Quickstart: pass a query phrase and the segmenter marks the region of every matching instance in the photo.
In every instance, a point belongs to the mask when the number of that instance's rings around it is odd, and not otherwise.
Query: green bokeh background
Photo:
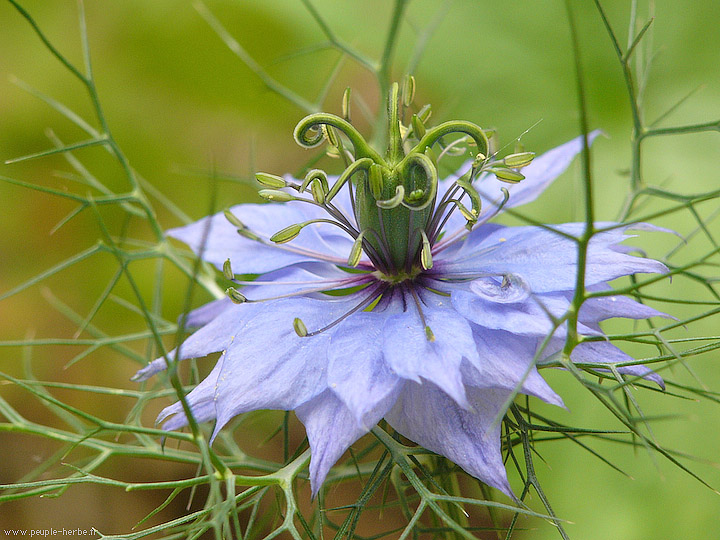
[[[97,85],[111,129],[135,169],[194,219],[207,214],[212,194],[211,170],[248,179],[252,170],[280,173],[298,170],[309,156],[292,141],[292,129],[304,112],[266,89],[258,77],[231,53],[188,1],[86,1],[87,19]],[[497,129],[504,144],[539,122],[522,140],[527,148],[541,153],[579,134],[579,122],[570,39],[564,4],[559,0],[490,2],[415,0],[410,2],[395,58],[394,74],[401,77],[420,32],[440,10],[448,9],[416,71],[418,102],[434,104],[434,122],[459,118]],[[556,442],[540,447],[546,463],[538,462],[538,473],[557,514],[573,523],[566,527],[572,539],[672,540],[717,538],[720,530],[720,498],[661,457],[615,445],[594,445],[634,478],[626,478],[570,442]],[[59,114],[17,86],[10,78],[17,77],[91,119],[90,103],[83,89],[52,56],[7,2],[0,4],[0,161],[51,147],[45,133],[48,128],[67,143],[87,138]],[[657,53],[648,81],[646,117],[655,118],[692,90],[701,87],[666,123],[686,124],[720,119],[720,4],[714,0],[686,2],[656,0],[652,51]],[[339,53],[331,50],[288,56],[326,40],[299,0],[207,2],[209,7],[270,75],[312,101],[337,65]],[[594,144],[597,218],[615,218],[627,190],[631,117],[620,68],[593,2],[576,3],[592,126],[609,135]],[[49,232],[74,206],[66,201],[0,182],[0,294],[95,242],[99,233],[93,217],[87,212],[50,236]],[[71,337],[76,329],[47,302],[50,294],[86,314],[114,271],[115,263],[109,256],[88,262],[0,303],[0,338]],[[0,524],[22,528],[46,526],[104,526],[108,532],[124,532],[150,508],[135,508],[138,499],[108,490],[77,486],[58,499],[29,500],[0,506]],[[644,156],[645,178],[650,183],[689,193],[718,189],[720,152],[718,132],[653,140]],[[720,444],[718,409],[709,402],[682,401],[640,391],[642,405],[648,414],[680,414],[653,427],[659,442],[716,463]],[[34,370],[41,379],[134,388],[128,379],[137,366],[117,354],[101,350],[66,370],[62,366],[82,349],[47,347],[32,350]],[[392,4],[383,0],[317,0],[315,4],[339,37],[374,58],[380,57]],[[76,4],[71,1],[28,0],[21,2],[59,49],[78,65],[82,62]],[[577,164],[527,210],[534,217],[550,224],[583,219]],[[548,380],[564,396],[569,411],[553,410],[554,417],[574,425],[616,427],[606,411],[564,373],[551,373]],[[0,483],[12,482],[49,454],[45,441],[0,433]],[[55,174],[69,169],[61,156],[0,167],[0,175],[82,193],[88,189]],[[350,61],[341,63],[324,108],[338,114],[342,91],[348,85],[375,110],[380,99],[372,76]],[[101,150],[87,148],[76,155],[113,190],[124,190],[121,170]],[[120,306],[101,311],[96,324],[113,334],[137,330],[139,318]],[[258,199],[251,183],[219,181],[218,207]],[[711,389],[720,389],[717,353],[690,361],[700,379]],[[129,403],[91,399],[81,407],[119,422]],[[624,44],[629,11],[628,0],[603,2]],[[44,409],[13,389],[0,386],[0,391],[30,417],[41,422]],[[18,374],[24,353],[20,348],[1,348],[0,369]],[[175,319],[184,301],[184,283],[176,275],[178,294],[166,294],[164,317]],[[652,256],[664,253],[675,242],[659,235],[642,235],[641,243]],[[522,525],[535,528],[517,538],[559,538],[550,524],[528,520]],[[701,462],[690,466],[717,489],[720,479],[717,467]],[[686,214],[658,221],[686,234],[693,226]],[[693,327],[694,335],[718,333],[716,320]],[[667,295],[699,294],[684,283],[664,289]],[[157,473],[157,465],[139,463],[132,476]],[[161,209],[160,220],[167,228],[181,224]],[[684,370],[676,369],[669,376],[686,383],[692,380]],[[368,123],[356,112],[359,127],[367,132]],[[122,215],[108,212],[108,222],[118,223]],[[678,307],[680,318],[693,311]],[[710,248],[699,244],[698,256]]]

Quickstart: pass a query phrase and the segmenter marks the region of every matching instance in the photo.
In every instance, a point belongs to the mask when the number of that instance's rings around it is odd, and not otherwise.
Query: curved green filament
[[[372,159],[368,157],[364,157],[355,161],[346,168],[327,194],[326,201],[331,201],[333,197],[337,194],[342,187],[352,176],[352,175],[361,170],[368,170],[373,163]]]
[[[405,170],[400,171],[401,177],[411,180],[410,169],[413,166],[419,166],[425,172],[425,187],[422,191],[423,196],[419,201],[415,202],[405,197],[402,202],[403,206],[416,211],[422,210],[434,203],[437,192],[438,184],[439,180],[437,170],[431,158],[424,154],[414,153],[407,156],[403,163],[405,163]],[[405,189],[406,193],[414,192],[406,184]]]
[[[452,133],[464,133],[470,136],[475,142],[477,146],[478,152],[487,155],[489,146],[486,135],[480,127],[470,122],[464,121],[447,121],[429,130],[425,134],[415,147],[408,154],[423,153],[426,148],[430,147],[434,144],[441,138]],[[404,161],[409,158],[406,157],[398,166],[402,166]]]
[[[302,146],[308,148],[312,148],[321,144],[324,139],[322,128],[323,125],[333,127],[339,130],[349,139],[353,146],[356,158],[369,158],[378,164],[385,165],[385,160],[373,149],[368,144],[359,132],[347,121],[335,115],[327,113],[316,113],[307,116],[298,123],[294,131],[294,137],[297,143]],[[311,130],[315,130],[315,134],[309,135]]]

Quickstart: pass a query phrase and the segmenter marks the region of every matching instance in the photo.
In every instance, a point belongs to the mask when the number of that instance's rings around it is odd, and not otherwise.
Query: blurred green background
[[[304,165],[309,156],[292,141],[292,129],[305,112],[273,93],[228,49],[188,1],[86,1],[86,12],[96,81],[111,130],[135,169],[193,219],[206,215],[211,203],[212,171],[246,180],[254,169],[276,173],[293,172]],[[498,130],[501,143],[508,143],[534,125],[522,139],[527,149],[541,153],[579,134],[572,53],[564,4],[561,0],[512,1],[508,2],[412,0],[402,26],[392,74],[401,77],[425,28],[440,21],[414,74],[418,83],[417,103],[433,103],[433,122],[463,118]],[[659,456],[617,445],[593,445],[634,478],[627,478],[568,441],[540,445],[545,463],[537,461],[538,473],[557,515],[572,522],[566,528],[573,539],[699,539],[719,537],[720,497]],[[206,4],[270,76],[312,102],[334,73],[324,109],[339,114],[341,94],[347,85],[375,111],[380,100],[372,75],[334,50],[312,50],[327,40],[299,0],[263,1],[210,1]],[[85,90],[52,56],[8,2],[0,2],[0,161],[49,148],[48,129],[66,143],[87,138],[78,128],[13,82],[15,77],[72,108],[96,125]],[[651,52],[657,53],[647,80],[646,117],[653,120],[694,89],[698,91],[663,124],[689,124],[720,119],[720,4],[714,0],[688,2],[680,9],[674,0],[656,0]],[[614,219],[628,190],[631,118],[620,67],[593,1],[576,3],[592,127],[608,134],[594,145],[597,219]],[[93,244],[99,236],[95,220],[87,211],[51,235],[52,228],[75,207],[71,202],[0,182],[0,294]],[[0,340],[73,336],[76,326],[53,307],[55,297],[81,314],[87,313],[115,270],[115,261],[107,255],[83,263],[0,303]],[[32,499],[0,505],[0,525],[31,529],[47,526],[97,527],[106,532],[125,532],[149,510],[150,500],[104,488],[75,486],[58,499]],[[640,391],[641,404],[649,415],[680,414],[680,418],[658,422],[653,428],[659,443],[705,460],[690,466],[715,487],[720,488],[718,410],[710,401],[687,401]],[[692,194],[719,188],[720,145],[717,132],[652,140],[642,158],[646,182]],[[31,356],[36,376],[47,380],[136,388],[128,379],[137,366],[116,353],[101,349],[66,370],[62,368],[82,347],[0,348],[0,370],[19,375],[23,359]],[[386,0],[315,0],[314,4],[340,38],[375,59],[381,54],[392,5]],[[25,0],[20,3],[34,16],[44,32],[72,62],[82,65],[76,2]],[[550,224],[583,219],[577,164],[527,210],[534,217]],[[0,484],[15,481],[55,450],[46,440],[0,432]],[[573,425],[618,427],[607,412],[566,374],[554,372],[547,377],[564,397],[569,411],[553,410],[553,417]],[[62,156],[0,167],[0,175],[83,194],[88,190],[57,173],[69,169]],[[127,188],[118,166],[100,149],[85,149],[76,154],[113,191]],[[131,403],[58,392],[60,396],[104,418],[121,421]],[[143,320],[117,304],[100,312],[94,324],[111,334],[136,331]],[[251,182],[220,180],[217,207],[258,200]],[[41,406],[7,384],[0,392],[32,420],[52,423]],[[717,352],[689,361],[701,381],[711,389],[720,389]],[[602,2],[624,45],[630,11],[628,0]],[[141,479],[163,474],[165,465],[129,461],[122,470],[104,472]],[[652,255],[662,256],[677,241],[656,235],[643,235],[639,243]],[[184,282],[176,275],[178,293],[166,295],[163,315],[172,321],[182,309]],[[532,529],[517,538],[559,538],[551,525],[529,519],[521,524]],[[686,213],[658,219],[658,223],[688,234],[694,226]],[[661,293],[675,296],[708,294],[679,281]],[[693,326],[692,335],[717,333],[717,318]],[[168,229],[181,223],[158,205],[160,220]],[[685,256],[690,261],[711,249],[700,241]],[[662,374],[679,381],[694,382],[683,368]],[[369,125],[354,106],[358,126],[367,133]],[[123,216],[108,211],[107,220],[116,226]],[[675,315],[688,318],[693,310],[678,306]],[[639,20],[647,19],[647,5],[639,3]],[[133,235],[148,236],[140,226]]]

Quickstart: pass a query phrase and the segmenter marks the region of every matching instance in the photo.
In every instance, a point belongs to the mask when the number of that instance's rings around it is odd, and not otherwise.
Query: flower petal
[[[245,323],[263,309],[262,304],[244,304],[238,305],[232,304],[218,314],[215,309],[222,304],[212,303],[213,308],[208,310],[210,314],[217,315],[207,324],[193,333],[183,342],[181,346],[164,356],[154,360],[140,370],[132,377],[132,381],[143,381],[168,368],[168,360],[172,361],[203,357],[209,354],[227,349]],[[201,314],[200,315],[201,320],[209,313]]]
[[[510,332],[495,330],[488,330],[479,326],[473,326],[473,333],[480,359],[472,368],[465,371],[465,384],[478,388],[500,388],[538,397],[548,403],[563,407],[562,399],[552,389],[538,372],[534,365],[537,340],[523,337]]]
[[[316,495],[330,469],[349,447],[381,419],[396,400],[394,395],[389,396],[380,402],[369,412],[368,419],[370,427],[358,425],[353,414],[333,392],[326,391],[313,399],[297,408],[296,413],[298,417],[305,426],[311,450],[310,475],[312,497]]]
[[[466,319],[454,310],[449,298],[434,293],[419,291],[420,308],[415,302],[412,296],[407,294],[404,300],[404,310],[392,315],[388,316],[383,328],[383,348],[386,361],[395,373],[403,378],[421,383],[421,378],[433,382],[463,407],[469,407],[460,369],[463,358],[476,362],[478,357],[470,326]],[[419,309],[422,309],[424,320],[422,320]],[[427,326],[430,330],[430,336],[426,330]]]
[[[386,363],[383,354],[382,329],[386,319],[382,313],[358,313],[349,318],[341,324],[331,338],[328,354],[329,361],[328,374],[328,386],[354,415],[354,422],[368,430],[378,421],[368,416],[375,407],[398,387],[401,382],[398,376],[393,373]]]
[[[324,300],[308,298],[294,298],[268,302],[267,307],[246,323],[239,334],[243,337],[231,343],[226,353],[223,369],[218,379],[216,398],[218,413],[214,435],[233,417],[244,412],[260,409],[292,410],[316,396],[327,388],[328,351],[331,337],[337,326],[312,336],[300,337],[295,332],[293,322],[295,318],[300,318],[310,331],[323,328],[363,300],[355,295],[349,295],[338,299]]]
[[[202,219],[192,224],[168,231],[168,235],[184,242],[205,260],[221,269],[225,260],[230,258],[234,272],[240,274],[258,274],[267,272],[299,262],[318,260],[345,263],[353,241],[348,235],[345,241],[333,230],[326,241],[322,233],[329,225],[309,226],[304,228],[296,239],[289,244],[275,245],[268,238],[285,227],[306,221],[309,217],[302,210],[302,203],[293,204],[272,203],[267,204],[244,204],[233,207],[229,210],[240,219],[250,232],[260,237],[264,242],[253,240],[239,234],[234,226],[220,213]]]
[[[445,393],[431,383],[420,385],[409,381],[401,392],[395,405],[385,417],[392,427],[406,437],[428,449],[444,456],[458,465],[471,475],[513,497],[502,459],[500,439],[501,421],[494,425],[495,419],[503,412],[502,407],[509,394],[507,390],[491,389],[469,389],[468,398],[474,410],[469,411],[460,407]]]
[[[576,282],[578,249],[575,241],[562,234],[578,237],[584,232],[585,223],[569,223],[554,227],[558,232],[539,227],[510,227],[499,229],[483,237],[482,241],[474,245],[474,249],[466,251],[454,258],[439,257],[435,264],[437,273],[450,277],[474,276],[485,273],[517,275],[526,282],[534,293],[573,290]],[[646,224],[631,224],[600,232],[593,236],[588,247],[585,280],[588,287],[634,273],[664,273],[668,271],[665,265],[652,259],[631,256],[613,249],[614,245],[626,239],[625,231],[634,228],[646,228]],[[612,226],[617,224],[597,223],[598,227]]]
[[[622,363],[635,361],[635,359],[607,341],[597,341],[593,342],[584,342],[577,345],[570,355],[573,362],[580,363]],[[660,388],[665,389],[664,380],[656,373],[644,365],[633,365],[617,367],[617,371],[622,374],[639,377],[643,378],[656,383]]]

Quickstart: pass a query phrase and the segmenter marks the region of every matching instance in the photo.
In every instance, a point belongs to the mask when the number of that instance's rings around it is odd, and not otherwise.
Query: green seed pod
[[[326,195],[321,182],[320,179],[314,179],[311,184],[311,191],[314,201],[320,205],[324,204]]]
[[[403,105],[408,108],[412,103],[414,101],[416,85],[414,76],[410,75],[407,75],[404,82],[403,87],[402,93],[403,99]]]
[[[356,267],[359,263],[362,253],[362,251],[364,232],[361,232],[355,240],[350,251],[348,259],[348,265],[351,267]]]

